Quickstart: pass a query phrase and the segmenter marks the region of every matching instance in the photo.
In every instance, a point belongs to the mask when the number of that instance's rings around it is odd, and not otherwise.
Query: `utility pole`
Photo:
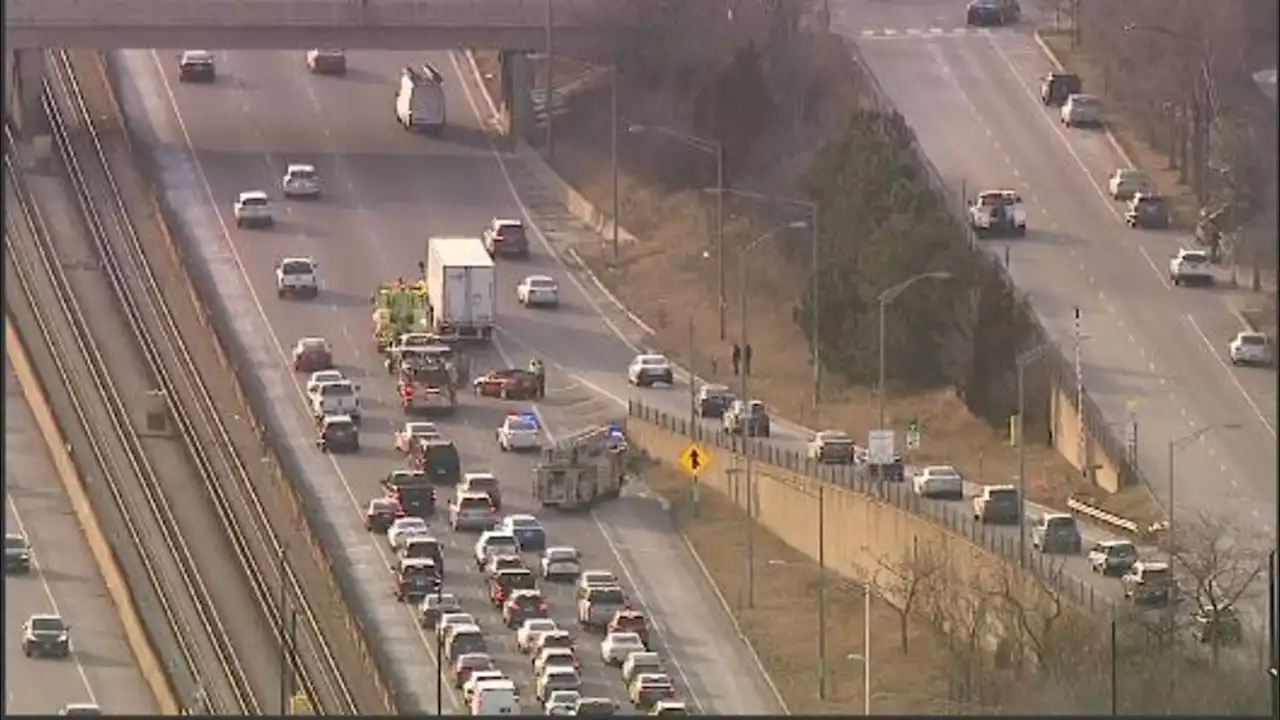
[[[700,432],[699,428],[696,398],[696,349],[695,328],[692,314],[687,319],[688,331],[689,377],[689,393],[690,427],[696,438]]]
[[[618,135],[618,84],[619,78],[616,65],[610,65],[611,85],[611,156],[612,178],[612,216],[611,253],[612,261],[616,264],[619,258],[619,228],[620,218]]]
[[[553,110],[553,95],[554,91],[553,64],[554,53],[553,36],[553,8],[554,0],[546,0],[545,33],[546,59],[545,81],[546,87],[546,95],[544,107],[546,118],[546,150],[548,158],[554,157]]]
[[[277,617],[279,641],[279,700],[280,714],[285,715],[289,714],[290,705],[289,701],[290,697],[288,675],[286,668],[288,664],[288,648],[285,622],[288,606],[286,574],[286,553],[282,546],[278,554],[278,580]]]
[[[826,637],[827,633],[826,610],[826,589],[827,583],[825,557],[825,482],[818,482],[818,515],[817,519],[818,537],[819,591],[818,600],[818,633],[817,642],[819,683],[818,688],[818,696],[820,700],[825,700],[827,691],[827,654]]]
[[[1089,464],[1087,456],[1083,404],[1084,393],[1082,363],[1082,352],[1081,311],[1077,305],[1074,309],[1073,331],[1074,337],[1074,359],[1075,387],[1077,415],[1077,455],[1079,468],[1082,476],[1088,479],[1089,473]]]

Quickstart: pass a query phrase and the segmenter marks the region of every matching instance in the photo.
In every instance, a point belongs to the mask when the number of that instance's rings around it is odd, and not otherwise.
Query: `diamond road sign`
[[[679,465],[691,476],[696,477],[712,463],[713,457],[710,452],[695,443],[691,443],[680,455],[678,459]]]

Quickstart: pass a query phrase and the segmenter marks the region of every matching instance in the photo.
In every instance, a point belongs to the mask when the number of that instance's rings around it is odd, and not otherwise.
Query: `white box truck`
[[[446,123],[446,104],[443,86],[443,78],[439,71],[429,64],[424,64],[420,72],[409,65],[403,68],[395,108],[397,120],[406,131],[419,131],[434,135],[440,134]]]
[[[438,334],[485,340],[489,340],[496,324],[496,296],[494,263],[485,248],[483,241],[477,237],[433,237],[428,240],[426,268],[427,298],[431,308],[433,331]]]

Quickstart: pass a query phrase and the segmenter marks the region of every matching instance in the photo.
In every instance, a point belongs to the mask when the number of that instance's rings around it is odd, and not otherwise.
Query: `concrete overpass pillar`
[[[41,99],[46,68],[44,51],[40,49],[21,49],[5,52],[5,85],[8,93],[5,102],[5,112],[22,137],[30,138],[49,134],[48,119],[44,111]]]
[[[511,135],[533,142],[536,129],[531,92],[535,88],[534,68],[528,53],[510,51],[502,53],[502,78],[506,104],[511,121]]]

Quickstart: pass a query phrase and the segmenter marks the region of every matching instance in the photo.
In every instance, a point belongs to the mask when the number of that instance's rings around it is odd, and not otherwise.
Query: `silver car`
[[[1067,127],[1094,125],[1101,124],[1102,120],[1101,104],[1098,98],[1092,95],[1081,93],[1069,95],[1061,110],[1061,123]]]

